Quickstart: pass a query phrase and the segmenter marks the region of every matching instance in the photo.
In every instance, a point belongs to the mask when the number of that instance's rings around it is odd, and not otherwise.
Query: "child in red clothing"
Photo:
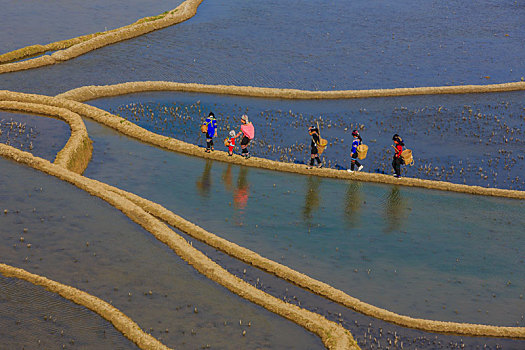
[[[229,140],[228,151],[229,156],[231,156],[233,155],[233,151],[235,147],[235,144],[236,134],[234,130],[231,130],[229,134],[230,138]]]

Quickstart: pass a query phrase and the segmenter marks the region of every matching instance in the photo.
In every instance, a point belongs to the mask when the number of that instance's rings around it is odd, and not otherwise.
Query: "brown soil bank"
[[[56,42],[45,45],[34,45],[23,48],[0,55],[0,73],[12,72],[49,65],[74,58],[90,51],[125,40],[129,39],[182,22],[194,16],[198,7],[203,0],[187,0],[176,8],[172,10],[156,16],[143,18],[134,23],[127,26],[104,32],[91,34],[66,40]],[[50,55],[46,55],[25,61],[10,63],[4,63],[25,58],[44,53],[51,51],[57,51]]]
[[[101,182],[87,178],[25,152],[0,143],[0,155],[31,167],[68,182],[91,194],[104,200],[116,208],[168,246],[178,255],[206,277],[227,288],[232,292],[244,298],[296,323],[309,331],[318,335],[328,349],[359,349],[350,332],[337,323],[328,320],[320,315],[285,302],[260,290],[241,279],[233,275],[210,259],[203,253],[196,249],[179,235],[162,222],[131,201],[117,193],[119,190]]]
[[[13,277],[27,281],[33,284],[45,287],[49,291],[58,294],[64,298],[83,306],[95,312],[105,319],[113,324],[116,329],[142,349],[160,350],[169,349],[152,336],[144,332],[139,326],[123,313],[108,303],[94,296],[70,286],[65,285],[49,279],[45,277],[33,274],[25,270],[0,263],[0,273],[7,277]]]
[[[63,149],[59,151],[55,159],[54,163],[70,170],[81,174],[87,167],[92,155],[92,142],[89,138],[86,128],[81,117],[77,114],[66,109],[43,104],[24,102],[17,102],[21,95],[17,93],[7,93],[0,90],[0,109],[40,114],[55,117],[68,123],[71,129],[71,135]]]
[[[219,93],[229,93],[228,91],[237,89],[247,96],[252,89],[266,90],[262,88],[240,87],[230,87],[162,82],[130,82],[126,83],[108,86],[88,86],[72,90],[63,94],[58,95],[56,100],[50,100],[53,105],[62,106],[117,130],[127,135],[166,149],[194,156],[242,165],[287,172],[333,178],[354,180],[399,185],[472,194],[521,199],[525,199],[525,191],[509,190],[476,186],[471,186],[440,181],[426,180],[414,178],[404,178],[398,179],[388,175],[362,172],[351,173],[333,169],[308,169],[303,165],[279,162],[261,158],[254,157],[247,159],[237,156],[229,157],[226,152],[218,151],[207,153],[200,147],[153,133],[126,120],[97,108],[73,101],[74,100],[84,101],[104,97],[126,94],[134,92],[155,91],[195,91]],[[524,89],[525,83],[519,83]]]
[[[146,81],[142,82],[130,82],[119,84],[103,86],[86,86],[71,90],[57,96],[78,101],[85,101],[97,98],[121,95],[130,93],[152,91],[172,91],[195,92],[269,98],[292,99],[344,99],[422,95],[481,93],[505,92],[525,90],[525,82],[518,82],[484,85],[470,85],[448,86],[403,88],[385,89],[355,90],[321,91],[314,91],[291,89],[269,88],[245,86],[212,85],[204,84],[157,81]]]

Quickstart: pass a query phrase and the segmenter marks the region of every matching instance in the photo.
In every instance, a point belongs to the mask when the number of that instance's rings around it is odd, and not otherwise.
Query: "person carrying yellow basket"
[[[348,172],[353,173],[355,168],[355,165],[357,165],[357,171],[361,171],[362,170],[364,166],[358,161],[358,158],[365,159],[360,157],[359,158],[359,154],[358,150],[360,145],[361,147],[362,143],[362,139],[358,131],[353,129],[352,133],[353,139],[351,151],[351,165],[350,169],[347,169]]]
[[[392,164],[394,171],[395,172],[394,177],[399,178],[401,177],[401,164],[405,164],[402,156],[404,143],[400,136],[398,134],[394,134],[392,140],[394,141],[394,145],[391,147],[394,147],[395,151],[395,153],[393,159]]]
[[[323,167],[322,163],[320,159],[319,154],[321,153],[318,147],[322,147],[323,151],[325,146],[321,146],[321,139],[319,131],[319,128],[315,126],[311,126],[308,130],[310,136],[312,137],[311,142],[311,157],[309,166],[306,167],[310,169],[314,166],[314,162],[317,161],[319,169]]]

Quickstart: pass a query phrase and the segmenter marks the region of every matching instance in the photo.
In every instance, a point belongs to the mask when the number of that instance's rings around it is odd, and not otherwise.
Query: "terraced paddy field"
[[[286,348],[318,348],[322,346],[318,338],[292,323],[247,302],[203,277],[147,232],[107,204],[64,182],[6,160],[1,160],[3,169],[12,177],[9,182],[3,175],[2,188],[2,203],[9,201],[6,214],[2,213],[2,242],[1,255],[5,264],[17,266],[90,293],[112,304],[169,347],[200,347],[208,345],[219,348],[251,348],[275,346]],[[25,335],[15,322],[30,324],[49,315],[39,310],[32,313],[28,312],[5,319],[4,325],[18,329],[12,343],[25,341]],[[14,299],[10,291],[12,282],[5,281],[6,285],[3,295],[8,311],[24,299]],[[45,308],[45,301],[39,299],[40,291],[34,297],[26,294],[24,304],[30,302],[37,308]],[[72,312],[68,306],[59,305],[47,312],[56,317],[61,313]],[[54,346],[71,345],[67,337],[58,339]],[[81,336],[71,329],[69,336],[73,340]],[[97,341],[91,334],[92,345],[96,347]],[[126,346],[127,340],[119,340]]]
[[[6,2],[8,29],[0,34],[1,54],[24,46],[66,40],[57,45],[19,50],[15,59],[0,55],[0,89],[52,96],[32,96],[0,92],[0,167],[0,257],[1,340],[7,348],[163,348],[434,349],[521,349],[525,347],[524,200],[500,197],[503,192],[522,199],[525,116],[523,70],[522,6],[492,0],[480,3],[334,3],[329,7],[318,1],[248,3],[232,0],[215,2],[190,0],[184,2],[57,4],[46,6]],[[92,87],[81,97],[69,90],[88,85],[104,85],[143,80],[194,83],[186,92],[129,90],[102,99]],[[256,126],[256,137],[249,147],[256,157],[245,164],[237,157],[222,157],[222,140],[230,129],[238,130],[241,114],[247,113]],[[404,179],[392,184],[390,140],[394,132],[400,133],[415,156],[415,165],[404,169]],[[306,128],[318,123],[329,145],[323,157],[326,170],[303,171],[310,152]],[[370,149],[364,171],[353,178],[348,175],[351,130],[359,129]],[[219,135],[213,155],[205,155],[199,126],[210,110],[218,116]],[[425,189],[409,178],[424,179],[436,189],[443,184],[477,186],[488,196]],[[347,98],[292,98],[310,94],[306,89],[328,95],[341,89]],[[222,87],[198,84],[225,84],[232,95],[219,93]],[[272,88],[250,97],[251,87]],[[430,87],[417,90],[356,90]]]

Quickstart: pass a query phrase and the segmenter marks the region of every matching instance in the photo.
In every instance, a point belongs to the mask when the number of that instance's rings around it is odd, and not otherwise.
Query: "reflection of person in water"
[[[405,212],[405,201],[398,187],[392,187],[391,192],[387,195],[386,201],[384,205],[385,209],[385,219],[387,224],[386,231],[389,232],[400,229]]]
[[[312,176],[307,176],[307,184],[305,200],[305,204],[303,210],[303,217],[309,229],[311,225],[312,212],[318,208],[320,203],[319,191],[319,187],[321,182],[320,178]]]
[[[222,179],[225,187],[227,191],[231,191],[233,190],[232,183],[232,165],[229,163],[228,163],[222,175]]]
[[[204,197],[208,197],[209,195],[211,184],[211,172],[212,162],[214,161],[207,159],[205,165],[204,170],[202,174],[201,178],[196,181],[196,186],[200,195]]]
[[[234,193],[234,204],[236,208],[241,210],[245,208],[249,197],[249,184],[247,180],[247,176],[248,168],[241,165],[239,172],[237,183],[237,187]]]
[[[344,211],[345,217],[351,226],[355,226],[358,212],[360,208],[361,204],[361,197],[360,193],[361,183],[357,182],[350,182],[350,183],[347,189],[345,200],[345,206]]]

